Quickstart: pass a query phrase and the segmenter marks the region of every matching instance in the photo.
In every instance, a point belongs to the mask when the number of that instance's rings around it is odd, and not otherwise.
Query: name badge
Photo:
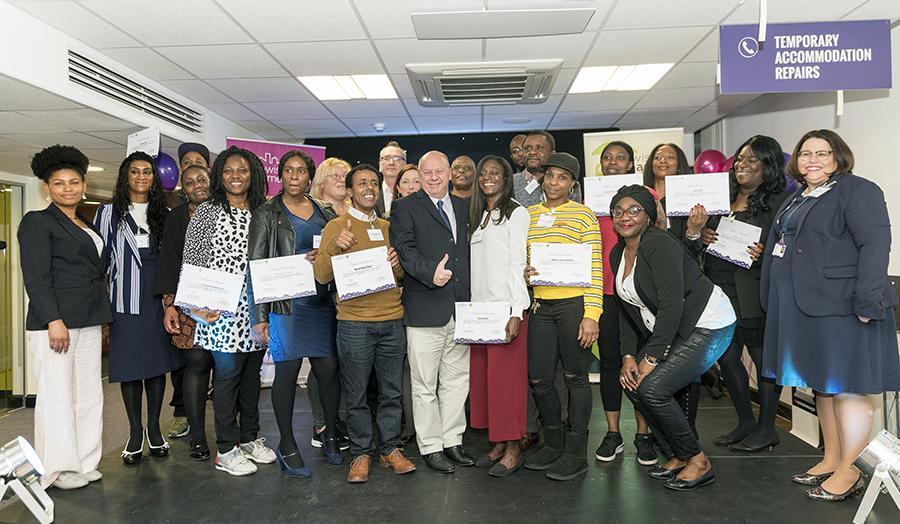
[[[384,241],[384,237],[382,229],[373,229],[369,228],[371,229],[367,229],[368,237],[369,235],[369,240],[374,242],[377,241]]]
[[[774,247],[772,255],[779,258],[783,258],[786,250],[786,245],[782,242],[777,242]]]
[[[322,236],[320,235],[313,235],[313,249],[319,249],[321,241]]]
[[[813,198],[817,198],[828,192],[834,186],[830,185],[820,185],[806,196]]]
[[[546,213],[539,216],[537,223],[537,227],[552,227],[555,221],[554,215],[550,213]]]
[[[470,241],[470,244],[473,244],[478,243],[483,241],[484,235],[484,230],[479,228],[473,234]]]
[[[526,190],[528,194],[532,194],[539,186],[539,184],[536,178],[534,179],[533,179],[526,185],[525,190]]]
[[[149,234],[135,234],[136,243],[138,248],[150,248],[150,238]]]

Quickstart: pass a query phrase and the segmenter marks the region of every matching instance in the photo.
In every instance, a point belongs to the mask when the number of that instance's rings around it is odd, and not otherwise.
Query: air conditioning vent
[[[69,49],[68,54],[68,74],[69,81],[147,114],[151,115],[170,124],[194,133],[200,134],[204,133],[204,117],[202,113],[155,91]]]
[[[443,64],[407,64],[406,69],[419,103],[424,106],[479,105],[521,103],[541,103],[547,99],[562,65],[563,60],[541,60],[539,61],[519,61]]]

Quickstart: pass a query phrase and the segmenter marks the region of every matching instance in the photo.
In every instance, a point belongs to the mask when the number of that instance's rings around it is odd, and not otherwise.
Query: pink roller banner
[[[226,147],[236,146],[254,152],[261,160],[265,168],[268,182],[268,196],[274,196],[283,189],[278,177],[278,167],[281,156],[289,151],[299,149],[309,154],[317,166],[326,159],[325,148],[320,146],[290,144],[260,141],[246,139],[226,138]]]

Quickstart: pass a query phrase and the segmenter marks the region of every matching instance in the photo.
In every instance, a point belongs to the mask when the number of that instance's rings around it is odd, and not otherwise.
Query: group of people
[[[873,420],[866,394],[900,389],[900,371],[893,308],[898,302],[887,276],[891,231],[883,195],[878,186],[854,174],[850,148],[832,130],[814,130],[800,138],[786,166],[781,147],[771,136],[755,135],[738,147],[730,174],[731,218],[762,228],[760,240],[747,248],[753,262],[749,270],[703,252],[716,243],[719,220],[698,204],[687,217],[666,217],[666,176],[691,172],[683,151],[675,144],[658,144],[644,167],[644,185],[622,186],[609,203],[609,216],[598,216],[581,202],[578,159],[557,149],[553,136],[544,130],[514,137],[509,161],[498,155],[450,158],[438,151],[427,151],[414,166],[396,141],[381,150],[378,167],[329,158],[318,166],[300,149],[284,154],[277,170],[284,189],[269,199],[264,167],[255,153],[232,146],[211,163],[206,147],[186,143],[179,152],[185,204],[168,211],[155,162],[144,153],[133,153],[121,165],[112,203],[101,207],[92,223],[76,211],[86,189],[87,158],[73,146],[52,146],[35,155],[31,169],[44,181],[50,206],[24,216],[19,232],[24,280],[30,299],[26,326],[38,382],[35,446],[48,468],[42,483],[72,490],[97,479],[101,446],[100,327],[110,324],[109,381],[120,383],[131,432],[122,455],[125,465],[140,463],[146,439],[151,457],[169,452],[159,424],[166,374],[183,368],[179,381],[192,459],[212,458],[205,434],[205,411],[211,372],[216,435],[215,468],[237,476],[257,472],[256,464],[277,462],[288,477],[309,477],[292,425],[296,385],[303,358],[310,359],[315,441],[330,464],[341,464],[347,444],[352,458],[347,481],[366,482],[373,460],[401,475],[417,469],[401,452],[415,438],[424,465],[441,474],[474,465],[502,478],[524,467],[566,481],[586,472],[592,397],[588,374],[596,343],[601,365],[601,397],[608,427],[594,457],[612,462],[625,449],[619,421],[623,392],[636,409],[636,459],[671,490],[691,490],[714,482],[715,470],[698,444],[696,420],[700,375],[718,362],[738,415],[738,425],[713,443],[752,453],[778,444],[775,417],[782,386],[812,387],[825,440],[823,461],[792,478],[818,500],[840,500],[863,489],[852,462],[867,443]],[[249,273],[250,261],[301,254],[312,266],[317,288],[311,296],[257,303]],[[246,277],[234,313],[176,307],[175,296],[185,264]],[[342,298],[335,286],[334,257],[381,247],[398,285],[359,296]],[[590,281],[574,287],[543,280],[530,255],[535,244],[583,244],[590,257]],[[457,343],[455,308],[459,302],[498,302],[510,305],[502,344]],[[266,349],[276,364],[271,399],[280,438],[273,450],[259,434],[260,369]],[[629,144],[614,140],[600,153],[603,177],[635,172],[635,153]],[[487,428],[492,450],[476,458],[462,446],[468,398],[472,428]],[[760,411],[754,419],[742,356],[745,346],[756,366]],[[344,392],[348,443],[339,430],[338,410]],[[785,190],[785,171],[801,185],[793,195]],[[523,454],[543,434],[543,446],[535,453]]]

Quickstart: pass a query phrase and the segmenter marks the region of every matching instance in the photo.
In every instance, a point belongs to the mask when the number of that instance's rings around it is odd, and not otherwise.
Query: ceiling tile
[[[399,100],[342,100],[322,102],[323,104],[339,118],[348,117],[377,117],[381,115],[399,116],[405,114],[404,108]]]
[[[219,78],[234,78],[280,76],[285,73],[284,69],[267,53],[257,44],[247,45],[183,46],[157,48],[163,55],[200,78],[204,79]]]
[[[30,84],[16,80],[6,76],[0,75],[0,111],[32,110],[45,109],[63,109],[82,108],[80,104],[50,93]]]
[[[413,39],[399,39],[397,40],[382,40],[376,41],[376,46],[382,58],[389,73],[400,74],[405,74],[405,65],[413,63],[438,63],[481,62],[481,40],[431,40],[421,41]]]
[[[369,34],[374,38],[416,37],[416,33],[410,17],[410,13],[482,10],[484,3],[480,0],[457,0],[450,4],[443,2],[435,2],[427,3],[420,0],[392,0],[389,5],[382,2],[362,1],[357,0],[355,4]]]
[[[254,102],[243,104],[264,119],[273,120],[279,119],[290,120],[309,118],[327,118],[333,116],[319,101],[301,101],[299,102]],[[249,120],[253,118],[245,118],[241,120]]]
[[[47,147],[55,144],[70,145],[80,149],[84,148],[89,149],[122,149],[124,157],[124,146],[99,138],[84,133],[70,132],[68,133],[16,133],[3,136],[13,140],[28,143],[34,144],[40,147]]]
[[[348,0],[332,0],[325,2],[318,0],[266,0],[264,10],[255,2],[244,0],[217,0],[220,5],[259,42],[294,42],[354,39],[364,39],[366,36]],[[340,21],[339,26],[334,21]]]
[[[407,116],[401,117],[391,117],[375,119],[369,118],[348,118],[342,119],[343,123],[353,131],[358,136],[368,135],[389,134],[416,134],[416,128]],[[377,122],[385,124],[385,130],[380,132],[375,130],[372,124]]]
[[[593,66],[679,62],[705,34],[714,29],[710,26],[698,27],[641,29],[605,31],[601,33],[584,66]]]
[[[819,0],[792,0],[788,2],[768,2],[767,7],[767,23],[829,21],[836,20],[843,16],[863,2],[862,0],[846,0],[842,2],[823,2]],[[747,2],[725,21],[725,25],[750,24],[757,24],[759,20],[759,2]],[[900,13],[896,2],[891,2],[893,5],[891,10],[896,14]]]
[[[203,105],[208,109],[224,117],[233,121],[244,120],[253,120],[261,118],[256,114],[243,105],[238,103],[208,103]]]
[[[16,153],[20,152],[24,153],[27,152],[32,154],[38,151],[33,144],[11,140],[0,135],[0,151],[5,152],[11,152]]]
[[[596,93],[583,93],[566,95],[565,99],[560,107],[560,111],[588,111],[601,110],[605,111],[621,109],[625,110],[631,108],[647,92],[643,91],[629,91],[625,92],[611,91]]]
[[[193,79],[188,80],[173,80],[161,81],[160,83],[173,91],[186,98],[200,104],[209,103],[223,103],[232,102],[233,100],[204,81]]]
[[[278,127],[296,137],[306,137],[319,136],[323,133],[339,133],[348,134],[352,132],[339,120],[333,119],[309,119],[282,121],[277,122]]]
[[[27,133],[41,133],[64,132],[69,130],[61,126],[30,117],[23,114],[12,112],[0,112],[0,134]]]
[[[480,132],[482,124],[480,115],[458,115],[460,116],[440,117],[427,117],[419,116],[414,119],[417,126],[421,134],[442,133],[467,132]]]
[[[118,167],[125,158],[125,149],[82,149],[83,153],[90,158],[92,162],[97,161],[112,165]]]
[[[557,110],[563,98],[563,95],[550,95],[544,102],[534,104],[528,103],[505,105],[488,105],[484,106],[484,111],[485,115],[491,114],[496,115],[505,115],[504,118],[508,118],[512,115],[520,114],[543,113],[552,113]]]
[[[266,44],[266,49],[295,76],[326,75],[373,74],[384,73],[370,42],[365,40],[343,41],[338,44],[331,42],[286,43]]]
[[[869,0],[867,3],[862,0],[854,0],[860,4],[857,9],[851,11],[851,6],[849,2],[844,5],[848,12],[844,19],[860,20],[883,19],[889,19],[894,22],[900,19],[900,4],[894,0]]]
[[[275,78],[212,79],[207,81],[207,83],[239,102],[289,101],[316,100],[295,77],[278,77]]]
[[[137,127],[118,131],[93,131],[89,133],[92,136],[104,139],[104,140],[118,144],[124,147],[127,145],[127,136],[144,129],[143,127]],[[163,135],[161,135],[161,148],[163,141]]]
[[[704,106],[715,100],[719,90],[715,87],[690,87],[692,88],[668,89],[651,89],[634,107],[638,109],[661,108],[696,107]]]
[[[485,114],[483,121],[485,131],[489,129],[511,131],[529,131],[533,129],[543,129],[547,128],[554,113],[528,113],[527,115],[517,116],[506,114]],[[531,122],[510,124],[503,121],[511,118],[528,118]]]
[[[406,109],[412,117],[423,116],[433,116],[437,117],[444,116],[475,115],[480,115],[482,112],[482,106],[478,105],[467,105],[447,107],[429,107],[419,104],[418,99],[404,99],[403,102]]]
[[[177,45],[200,44],[244,43],[253,41],[240,27],[213,2],[209,0],[156,0],[149,2],[142,0],[86,0],[80,3],[88,9],[146,45]]]
[[[660,2],[656,0],[629,0],[625,2],[620,1],[612,13],[604,29],[621,28],[644,28],[705,25],[718,25],[729,12],[740,4],[742,0],[691,0],[689,7],[683,2]],[[748,2],[756,7],[758,12],[758,2]]]
[[[110,24],[75,2],[61,1],[14,1],[15,5],[63,33],[80,40],[95,48],[139,45],[139,43],[115,25]]]
[[[141,74],[156,81],[180,79],[190,79],[195,77],[191,73],[162,56],[150,48],[143,47],[131,48],[105,48],[102,53]]]
[[[564,59],[563,67],[579,67],[590,49],[596,33],[590,32],[581,34],[515,38],[487,39],[485,60],[508,60],[512,55],[526,60],[549,59]]]
[[[567,93],[577,74],[580,68],[565,68],[560,70],[559,74],[551,90],[551,94],[558,94],[563,95]]]
[[[715,62],[686,62],[675,65],[652,89],[667,88],[699,87],[715,85],[718,64]]]
[[[619,118],[624,114],[625,110],[618,111],[589,111],[567,112],[558,112],[550,123],[550,129],[556,129],[601,128],[612,127]]]
[[[621,119],[616,122],[616,125],[649,125],[674,126],[678,122],[687,118],[701,108],[694,107],[692,108],[684,108],[660,110],[652,110],[640,109],[632,110],[625,114]]]
[[[713,31],[695,46],[693,50],[684,58],[684,62],[707,62],[712,61],[718,63],[719,55],[718,29]]]
[[[0,159],[0,172],[22,175],[27,176],[32,174],[29,161],[23,160]]]
[[[83,132],[98,131],[116,131],[133,128],[134,124],[92,109],[83,109],[52,110],[30,111],[23,111],[22,114],[67,128]]]

